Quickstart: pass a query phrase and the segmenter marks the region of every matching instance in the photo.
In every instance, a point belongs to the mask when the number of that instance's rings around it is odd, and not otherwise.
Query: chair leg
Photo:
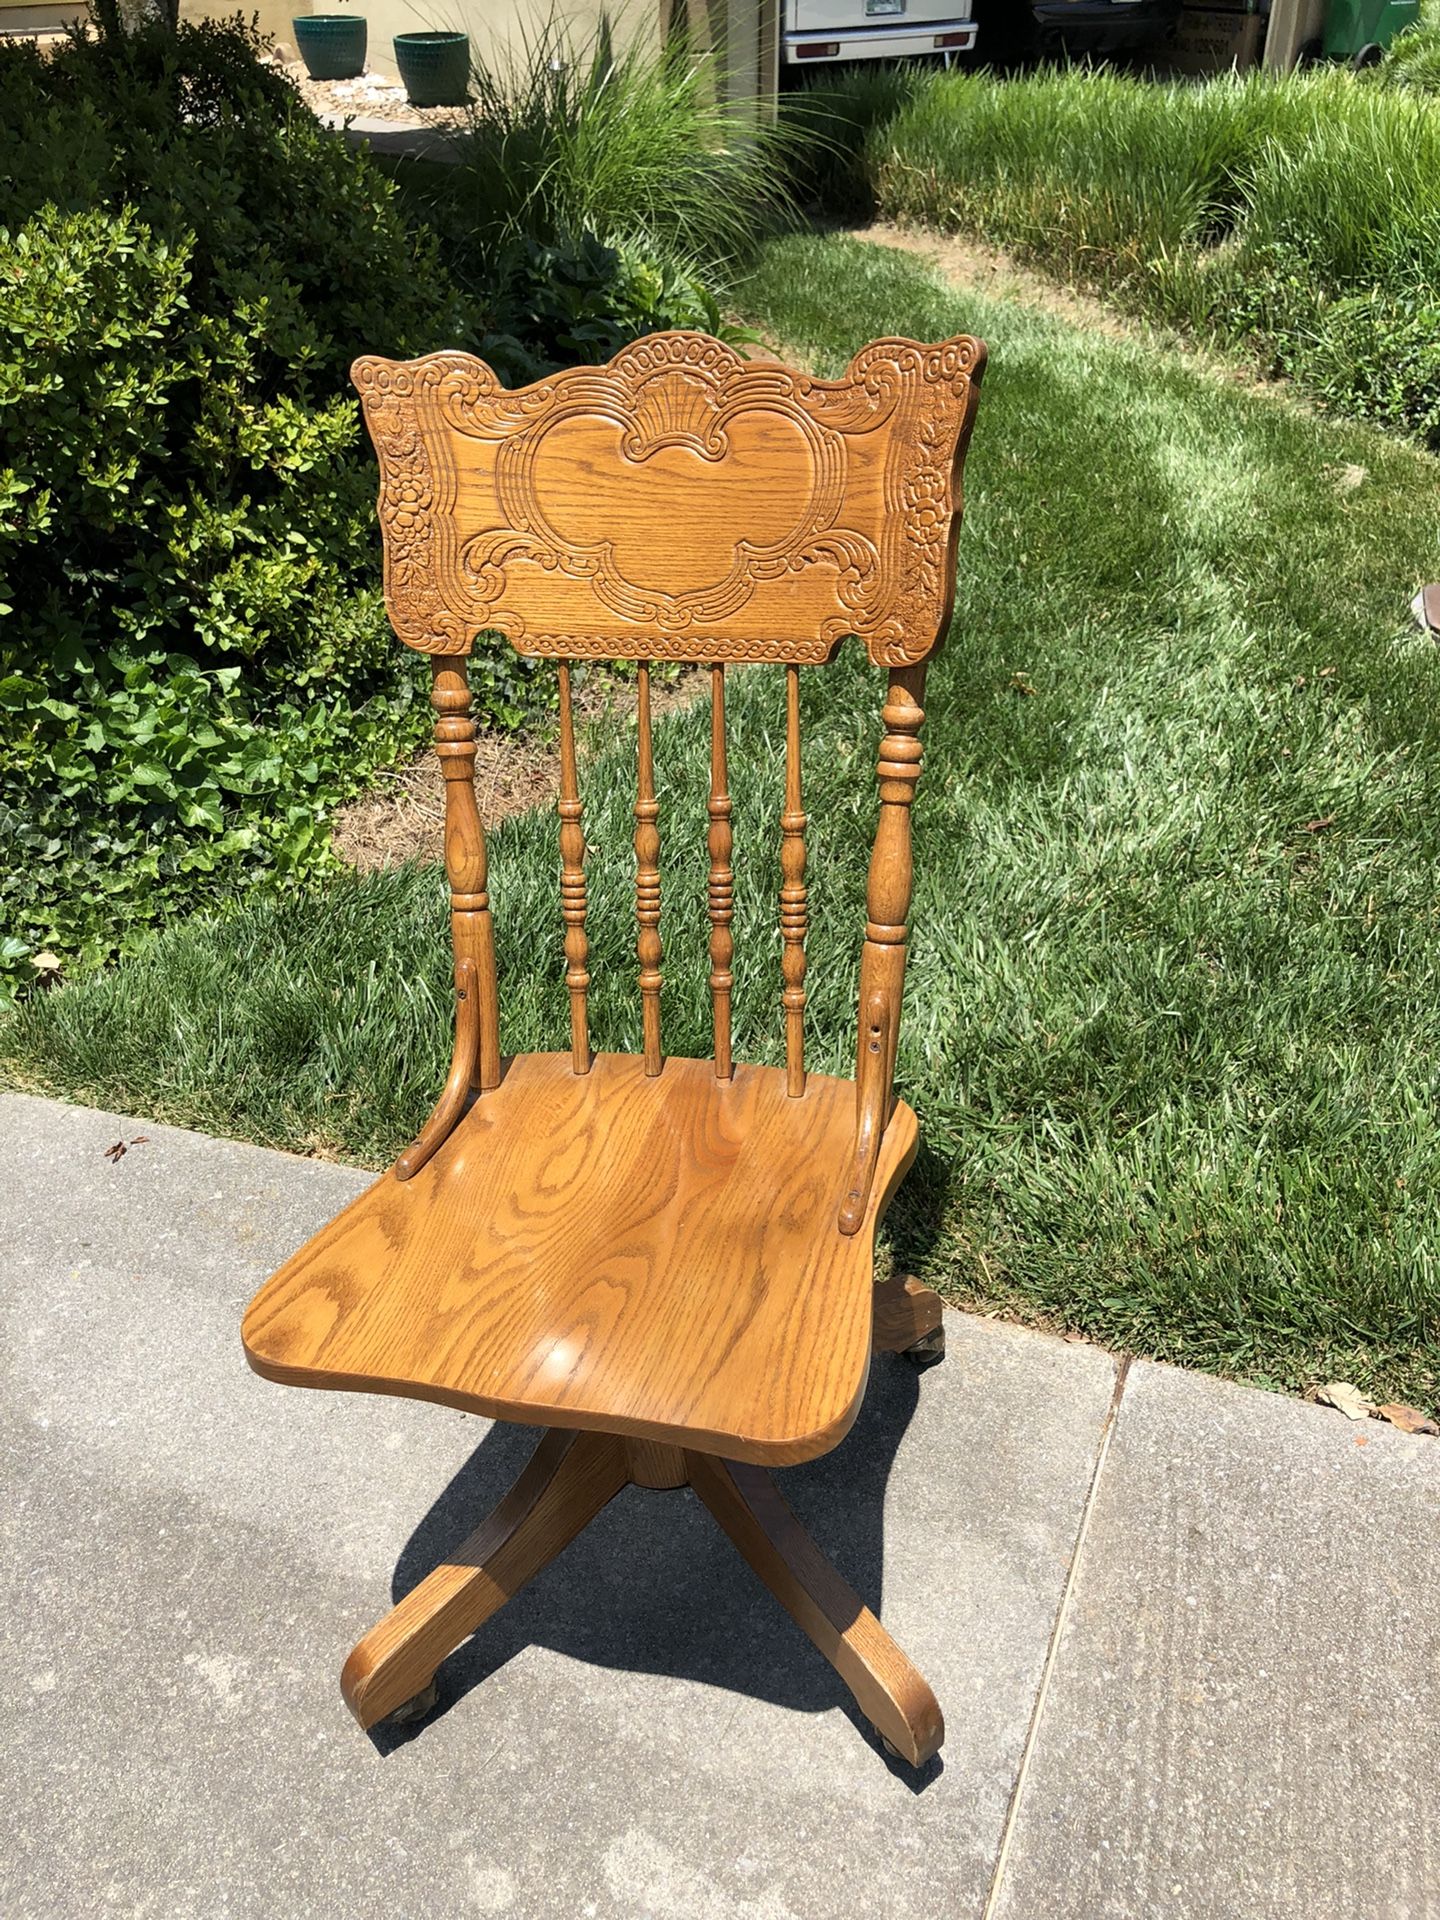
[[[946,1347],[941,1297],[912,1276],[896,1275],[874,1288],[873,1351],[902,1354],[921,1366],[942,1359]]]
[[[838,1672],[883,1740],[914,1766],[921,1766],[937,1752],[945,1736],[942,1712],[928,1684],[803,1529],[768,1475],[760,1468],[687,1451],[690,1483],[744,1558]]]
[[[625,1444],[613,1436],[549,1429],[522,1474],[489,1517],[356,1646],[345,1663],[340,1681],[345,1700],[362,1728],[368,1728],[425,1694],[441,1662],[563,1549],[630,1480]]]

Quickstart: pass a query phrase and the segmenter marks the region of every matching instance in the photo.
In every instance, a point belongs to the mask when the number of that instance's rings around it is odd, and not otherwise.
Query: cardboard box
[[[1234,67],[1243,72],[1258,63],[1263,50],[1267,20],[1258,14],[1237,12],[1222,7],[1186,8],[1181,13],[1172,50],[1171,64],[1176,72],[1196,75],[1225,72]]]

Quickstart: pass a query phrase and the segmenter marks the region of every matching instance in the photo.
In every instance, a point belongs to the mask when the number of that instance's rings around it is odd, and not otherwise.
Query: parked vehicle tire
[[[975,55],[981,65],[1007,67],[1035,60],[1041,52],[1041,35],[1030,0],[975,0],[975,17],[978,30]]]

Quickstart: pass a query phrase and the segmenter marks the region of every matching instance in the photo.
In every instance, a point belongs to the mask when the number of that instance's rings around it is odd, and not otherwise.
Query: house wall
[[[1295,65],[1300,49],[1309,41],[1318,40],[1324,30],[1327,0],[1273,0],[1264,50],[1264,64],[1273,70],[1288,71]]]
[[[619,41],[656,32],[660,17],[660,0],[623,0],[623,4],[607,6],[600,0],[503,0],[339,0],[339,4],[309,4],[309,0],[258,0],[262,29],[294,58],[294,37],[290,22],[294,16],[328,11],[363,14],[368,26],[367,69],[390,79],[397,77],[392,42],[397,33],[437,29],[468,32],[476,60],[498,62],[510,50],[518,52],[527,40],[534,42],[552,19],[568,29],[577,42],[584,43],[595,33],[603,14],[609,14]],[[237,0],[181,0],[187,18],[233,11]],[[244,0],[246,12],[257,4],[257,0]]]
[[[238,10],[258,16],[259,29],[288,60],[296,57],[292,19],[326,11],[363,13],[368,25],[368,69],[391,79],[397,77],[392,42],[398,32],[451,27],[468,32],[476,60],[497,62],[538,38],[552,20],[566,27],[575,41],[584,45],[608,15],[617,40],[624,45],[659,34],[677,10],[684,18],[694,45],[715,50],[723,89],[731,99],[759,99],[773,110],[778,74],[779,0],[622,0],[610,6],[603,0],[318,0],[181,0],[181,16],[188,20],[231,17]],[[86,0],[0,0],[0,30],[33,33],[61,30],[67,20],[86,16]]]
[[[216,0],[181,0],[180,15],[185,20],[232,17],[238,12],[249,18],[252,14],[258,15],[260,31],[267,37],[282,45],[288,57],[294,57],[294,38],[290,23],[297,13],[307,14],[323,10],[318,7],[312,9],[307,0],[298,5],[292,0],[235,0],[229,5]]]

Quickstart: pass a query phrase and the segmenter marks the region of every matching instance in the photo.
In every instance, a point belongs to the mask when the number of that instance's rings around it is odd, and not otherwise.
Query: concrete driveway
[[[255,1284],[366,1181],[352,1171],[42,1100],[0,1096],[5,1581],[0,1915],[79,1916],[672,1916],[701,1920],[993,1915],[1008,1920],[1196,1915],[1411,1920],[1440,1915],[1440,1787],[1432,1753],[1440,1710],[1440,1443],[1319,1409],[987,1321],[954,1315],[946,1362],[926,1373],[880,1358],[860,1422],[834,1455],[783,1476],[791,1503],[936,1687],[950,1728],[941,1760],[919,1778],[887,1761],[826,1666],[688,1494],[629,1493],[442,1670],[441,1711],[404,1742],[370,1742],[344,1712],[336,1677],[347,1649],[506,1488],[534,1436],[417,1402],[281,1390],[250,1375],[239,1352],[238,1315]],[[116,1163],[104,1149],[145,1135]]]

